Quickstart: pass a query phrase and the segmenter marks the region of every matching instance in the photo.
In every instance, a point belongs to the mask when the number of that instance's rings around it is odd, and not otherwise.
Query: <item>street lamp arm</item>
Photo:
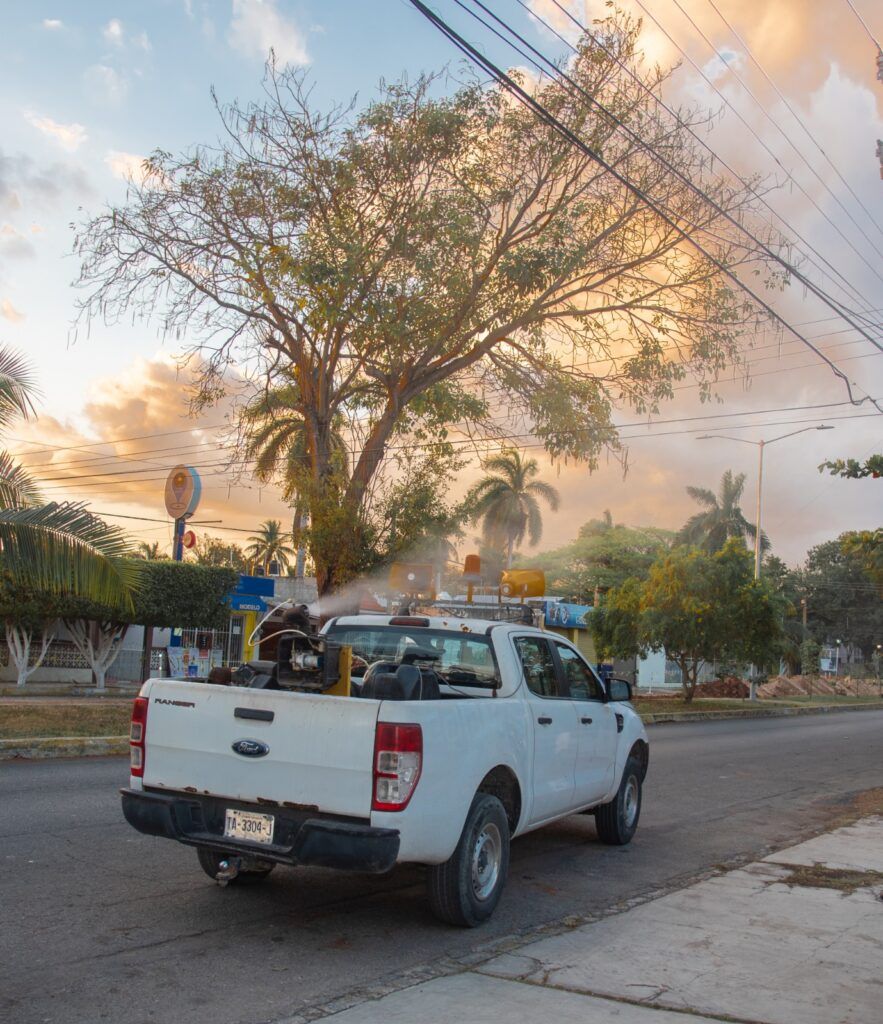
[[[815,430],[829,430],[834,428],[828,425],[814,425],[767,440],[754,440],[728,435],[701,435],[695,438],[699,440],[718,439],[724,439],[757,446],[760,445],[768,445],[780,440],[795,436],[804,432]]]
[[[702,435],[695,438],[699,440],[716,439],[724,439],[752,445],[757,445],[763,442],[725,435]]]
[[[777,441],[801,434],[801,433],[814,430],[822,430],[835,429],[828,425],[820,425],[816,426],[806,427],[800,430],[781,435],[764,442],[764,444],[768,445]]]

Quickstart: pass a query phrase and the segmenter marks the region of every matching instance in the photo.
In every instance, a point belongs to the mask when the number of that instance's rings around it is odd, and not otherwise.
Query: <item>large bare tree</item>
[[[302,457],[295,489],[310,507],[310,545],[323,593],[351,574],[367,507],[397,453],[421,449],[437,461],[465,438],[509,439],[527,431],[554,456],[584,460],[592,468],[603,449],[619,450],[611,413],[618,406],[651,411],[688,374],[705,386],[738,356],[740,338],[755,325],[758,312],[722,272],[750,264],[767,282],[777,280],[759,252],[739,242],[722,209],[738,222],[753,219],[753,189],[715,174],[693,132],[704,130],[704,115],[661,113],[654,100],[666,76],[638,59],[638,28],[619,14],[599,30],[604,47],[585,39],[568,71],[580,91],[556,82],[533,87],[540,101],[654,203],[655,211],[587,155],[498,90],[470,80],[445,94],[441,78],[384,84],[368,106],[317,113],[302,75],[269,65],[263,98],[257,103],[217,105],[224,131],[221,142],[177,157],[159,151],[149,160],[145,181],[132,183],[127,202],[92,219],[78,235],[85,317],[158,316],[167,333],[181,337],[185,355],[199,356],[198,402],[209,403],[225,390],[231,364],[248,377],[254,400],[281,382],[287,387]],[[704,253],[686,243],[682,232],[701,240]],[[612,116],[601,115],[588,97],[600,100]]]

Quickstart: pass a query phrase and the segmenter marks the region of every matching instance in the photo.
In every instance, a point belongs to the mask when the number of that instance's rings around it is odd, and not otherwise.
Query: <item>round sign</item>
[[[166,481],[164,495],[167,512],[174,519],[186,518],[194,513],[199,503],[201,492],[201,483],[199,475],[193,467],[182,465],[178,465],[172,469]]]
[[[191,549],[196,545],[196,536],[195,532],[191,530],[188,530],[184,532],[182,539],[182,544],[184,548]]]

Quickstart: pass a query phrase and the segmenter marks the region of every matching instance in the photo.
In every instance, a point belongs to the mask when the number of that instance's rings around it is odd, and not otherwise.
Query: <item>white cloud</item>
[[[0,229],[0,254],[5,259],[14,259],[31,258],[36,255],[36,250],[31,242],[25,235],[10,224],[4,224]]]
[[[107,24],[102,31],[102,35],[107,42],[116,46],[122,46],[124,42],[124,29],[122,23],[119,19],[113,18]]]
[[[713,82],[717,82],[731,70],[738,72],[742,70],[744,63],[744,57],[741,53],[728,49],[720,49],[720,56],[714,55],[702,69],[705,76]]]
[[[51,19],[47,18],[42,20],[42,26],[46,29],[52,31],[61,29],[64,27],[62,21],[58,19]]]
[[[111,45],[121,49],[127,46],[131,45],[148,53],[152,48],[149,37],[145,30],[135,35],[127,33],[122,22],[116,18],[112,18],[101,31],[105,41]]]
[[[304,35],[293,22],[285,18],[277,8],[275,0],[233,0],[233,15],[228,32],[228,39],[230,46],[247,56],[266,59],[271,48],[281,63],[300,65],[309,63]]]
[[[125,101],[128,91],[128,81],[110,66],[100,64],[89,67],[84,74],[84,81],[90,98],[95,102],[109,106],[119,106]]]
[[[49,136],[64,149],[71,152],[79,148],[88,138],[85,127],[78,123],[65,124],[57,122],[48,117],[41,117],[30,111],[25,111],[24,116],[32,125],[45,135]]]
[[[4,298],[0,304],[0,316],[12,323],[20,323],[25,319],[25,315],[14,307],[10,300]]]
[[[123,180],[141,183],[145,177],[143,165],[145,157],[123,151],[109,150],[104,158],[104,162],[115,176]]]

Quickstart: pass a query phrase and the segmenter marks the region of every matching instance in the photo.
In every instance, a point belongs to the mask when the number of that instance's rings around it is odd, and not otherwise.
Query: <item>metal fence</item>
[[[68,641],[57,640],[52,642],[42,663],[42,667],[51,668],[80,669],[89,670],[89,663],[72,642]],[[0,665],[7,666],[10,662],[10,654],[8,645],[0,642]],[[39,637],[32,644],[29,656],[29,665],[33,666],[40,652]]]

